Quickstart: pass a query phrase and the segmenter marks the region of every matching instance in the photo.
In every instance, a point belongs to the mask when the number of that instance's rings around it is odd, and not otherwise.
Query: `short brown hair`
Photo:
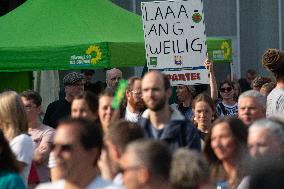
[[[31,90],[25,90],[27,91],[22,91],[24,92],[20,93],[20,96],[26,98],[27,100],[31,100],[36,106],[40,106],[42,102],[42,99],[39,93],[35,91]]]
[[[86,103],[88,107],[91,111],[91,112],[95,114],[98,113],[98,97],[93,93],[89,91],[85,91],[83,94],[76,96],[75,96],[74,100],[77,99],[83,99]]]
[[[124,152],[127,145],[129,143],[135,140],[140,138],[144,138],[144,132],[143,130],[138,124],[134,123],[124,120],[120,120],[117,122],[111,123],[106,134],[106,139],[112,141],[110,142],[114,144],[123,152]]]
[[[132,76],[134,77],[130,77],[128,80],[127,90],[132,90],[135,82],[135,81],[139,80],[140,82],[141,80],[142,79],[136,76]]]
[[[284,81],[284,52],[283,52],[278,49],[269,49],[263,54],[262,59],[262,63],[263,67],[267,69],[268,70],[273,73],[277,81]]]

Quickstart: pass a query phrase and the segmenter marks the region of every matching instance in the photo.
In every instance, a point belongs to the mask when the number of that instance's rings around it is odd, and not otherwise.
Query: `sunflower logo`
[[[228,59],[231,53],[231,49],[228,42],[226,41],[224,41],[221,46],[221,49],[224,50],[224,59]]]
[[[86,50],[86,54],[91,55],[94,53],[95,53],[95,57],[91,58],[91,64],[95,64],[102,59],[102,52],[101,52],[99,47],[96,45],[92,45]]]

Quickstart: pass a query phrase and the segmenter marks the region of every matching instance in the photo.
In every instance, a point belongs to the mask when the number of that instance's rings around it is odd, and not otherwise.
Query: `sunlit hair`
[[[270,78],[261,76],[257,76],[252,82],[252,86],[256,88],[260,88],[266,83],[268,83],[272,81]]]
[[[261,89],[263,89],[267,90],[268,94],[269,93],[275,88],[276,84],[275,82],[271,82],[267,83],[264,83],[266,84],[262,85]]]
[[[267,129],[268,131],[266,132],[270,132],[279,143],[284,144],[284,134],[283,127],[280,122],[275,121],[275,120],[269,118],[267,119],[261,119],[254,122],[249,128],[249,132],[254,132],[255,129],[260,128]]]
[[[20,97],[15,91],[7,91],[0,94],[0,126],[3,130],[5,136],[9,141],[11,140],[22,133],[26,133],[28,130],[28,125],[26,113],[24,106]]]
[[[256,99],[257,102],[265,111],[266,107],[266,97],[262,95],[259,91],[253,90],[249,90],[244,92],[239,96],[238,102],[239,100],[239,103],[242,99],[248,97]]]

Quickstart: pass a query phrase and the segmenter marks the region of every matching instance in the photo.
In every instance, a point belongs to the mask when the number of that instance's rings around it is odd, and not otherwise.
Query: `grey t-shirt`
[[[274,88],[267,97],[267,103],[266,116],[268,117],[275,114],[284,114],[284,89]]]

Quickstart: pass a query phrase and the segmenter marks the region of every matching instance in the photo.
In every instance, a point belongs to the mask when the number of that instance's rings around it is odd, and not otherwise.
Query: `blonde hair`
[[[14,91],[7,91],[0,94],[0,128],[3,129],[4,134],[6,138],[10,141],[11,140],[22,133],[27,133],[28,129],[28,125],[27,118],[24,106],[21,100],[21,97]]]

